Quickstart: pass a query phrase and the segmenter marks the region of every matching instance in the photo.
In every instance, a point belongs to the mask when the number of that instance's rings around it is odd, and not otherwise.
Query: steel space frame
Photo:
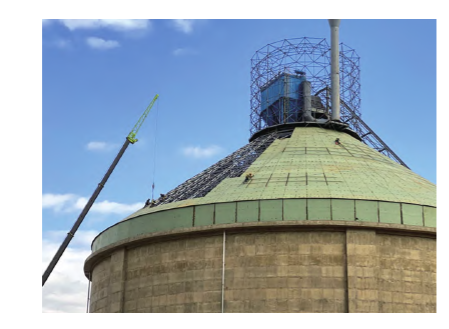
[[[263,120],[260,112],[262,107],[260,90],[282,73],[293,73],[297,71],[305,72],[307,80],[311,82],[312,93],[320,97],[328,115],[331,110],[330,101],[330,47],[326,39],[304,38],[287,39],[271,43],[257,51],[251,60],[251,67],[250,134],[252,135],[268,126]],[[340,47],[340,91],[341,107],[340,112],[341,122],[348,124],[350,129],[358,133],[364,143],[402,165],[410,169],[377,134],[362,120],[360,110],[361,106],[360,59],[355,50],[341,42]]]

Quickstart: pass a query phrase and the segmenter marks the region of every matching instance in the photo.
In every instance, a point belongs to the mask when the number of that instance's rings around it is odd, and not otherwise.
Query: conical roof
[[[116,225],[103,232],[104,239],[96,239],[93,244],[95,249],[133,234],[141,234],[192,226],[244,221],[279,220],[314,220],[312,219],[363,221],[436,227],[435,211],[436,203],[436,185],[366,145],[346,132],[318,127],[296,127],[286,132],[277,130],[261,135],[242,148],[171,191],[153,207],[147,206],[131,215],[119,224],[128,223],[132,228]],[[254,176],[248,181],[245,177],[249,172]]]
[[[239,200],[290,198],[334,198],[404,202],[423,205],[435,206],[435,185],[350,136],[344,133],[320,128],[296,128],[290,138],[276,139],[252,164],[246,171],[255,174],[249,183],[242,184],[242,177],[226,179],[202,199],[207,202],[221,202]],[[335,141],[338,137],[340,144],[336,145]]]

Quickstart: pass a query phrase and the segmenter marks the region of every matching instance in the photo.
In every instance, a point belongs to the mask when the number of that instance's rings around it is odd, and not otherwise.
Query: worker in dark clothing
[[[149,205],[150,205],[150,199],[147,199],[146,203],[145,201],[145,207]]]
[[[338,137],[335,141],[335,145],[340,145],[341,143]]]
[[[252,173],[248,173],[245,177],[244,183],[245,183],[252,179],[254,175]]]

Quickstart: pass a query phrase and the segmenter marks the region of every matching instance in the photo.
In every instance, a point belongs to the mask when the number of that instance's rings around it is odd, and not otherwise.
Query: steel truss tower
[[[287,39],[271,43],[257,51],[251,60],[251,98],[250,133],[253,134],[269,125],[262,119],[261,111],[263,107],[260,90],[270,82],[282,73],[304,72],[307,78],[311,83],[313,95],[320,97],[327,114],[331,109],[329,100],[330,90],[330,46],[325,39],[302,37],[304,38]],[[364,143],[404,166],[409,168],[393,151],[361,118],[361,101],[360,92],[361,88],[360,77],[360,59],[355,50],[341,42],[340,47],[340,88],[341,110],[341,121],[348,124],[351,129],[358,133]]]

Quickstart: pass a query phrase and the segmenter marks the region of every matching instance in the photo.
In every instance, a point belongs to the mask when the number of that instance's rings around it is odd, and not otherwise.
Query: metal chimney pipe
[[[340,121],[340,92],[339,69],[339,31],[340,19],[329,19],[329,24],[331,28],[331,99],[332,109],[331,120],[336,121]]]
[[[312,109],[311,100],[311,85],[310,81],[303,81],[302,84],[303,107],[303,121],[317,121],[312,117],[311,112],[311,107]]]

